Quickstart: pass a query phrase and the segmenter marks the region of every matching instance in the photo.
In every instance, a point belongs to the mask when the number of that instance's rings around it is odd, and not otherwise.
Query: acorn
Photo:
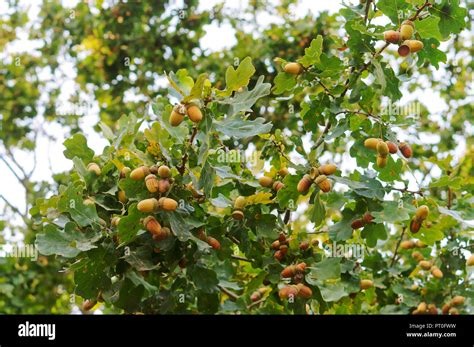
[[[425,313],[427,309],[427,306],[425,302],[422,302],[418,305],[417,310],[421,313]]]
[[[326,175],[319,175],[315,180],[315,182],[321,190],[321,191],[325,192],[329,192],[331,189],[331,182],[328,180]]]
[[[474,264],[474,254],[473,254],[467,259],[466,264],[468,266],[473,266]]]
[[[288,251],[288,245],[282,245],[281,244],[280,249],[279,251],[284,255],[286,255]]]
[[[281,241],[277,240],[275,241],[271,244],[271,248],[275,250],[279,249],[280,247],[280,242]]]
[[[95,206],[95,202],[91,199],[90,198],[86,198],[85,200],[84,198],[83,204],[87,206]]]
[[[411,256],[417,261],[419,262],[420,261],[424,259],[423,255],[419,252],[418,251],[414,251]]]
[[[287,240],[286,236],[284,232],[280,232],[279,235],[278,240],[282,243],[286,242]]]
[[[302,251],[304,251],[308,249],[309,247],[309,243],[305,241],[304,241],[300,243],[299,248]]]
[[[410,51],[410,53],[415,53],[423,49],[424,45],[423,42],[422,42],[418,40],[406,40],[401,44],[408,47]]]
[[[92,162],[87,165],[87,169],[90,173],[91,172],[95,173],[96,176],[99,176],[101,173],[101,169],[98,164]]]
[[[122,179],[127,177],[130,174],[131,170],[128,166],[124,166],[120,171],[119,177]]]
[[[244,209],[245,205],[246,205],[246,201],[245,197],[241,196],[238,196],[235,201],[234,204],[234,208],[237,209],[241,210]]]
[[[377,143],[377,147],[376,147],[378,155],[385,158],[389,153],[389,148],[386,142],[380,141]]]
[[[362,279],[360,282],[360,288],[363,290],[367,289],[373,286],[373,281],[366,279]]]
[[[449,314],[452,315],[459,315],[459,312],[457,308],[451,307],[449,310]]]
[[[118,193],[118,197],[119,201],[123,204],[125,204],[127,201],[128,200],[124,191],[123,190],[119,190]]]
[[[351,224],[352,229],[358,229],[362,228],[365,224],[363,220],[361,219],[355,219]]]
[[[419,207],[418,207],[415,214],[415,218],[422,220],[426,219],[429,213],[429,210],[428,206],[424,205],[423,205]]]
[[[451,307],[450,304],[444,304],[442,307],[442,314],[446,315],[448,314]]]
[[[412,154],[412,150],[410,146],[407,143],[403,142],[399,144],[399,147],[400,151],[405,158],[411,158]]]
[[[426,270],[430,270],[432,266],[430,262],[425,260],[420,260],[418,264],[422,269]]]
[[[331,175],[335,173],[337,169],[337,166],[333,164],[326,164],[319,167],[318,170],[320,173],[321,174],[327,175]]]
[[[376,162],[377,166],[381,168],[383,168],[387,165],[387,161],[388,161],[387,157],[382,157],[384,156],[377,155]]]
[[[405,20],[402,24],[400,28],[400,39],[403,40],[407,40],[411,38],[413,34],[414,30],[414,23],[409,20]]]
[[[279,261],[280,261],[284,258],[284,254],[279,250],[277,250],[274,255],[274,258]]]
[[[401,37],[400,32],[392,30],[388,30],[383,33],[384,37],[384,40],[387,42],[395,44],[399,43],[401,41]]]
[[[456,306],[463,305],[465,301],[465,297],[458,295],[454,297],[453,297],[450,303],[452,306]]]
[[[255,302],[261,299],[261,293],[258,291],[256,291],[251,294],[250,298],[252,302]]]
[[[281,189],[285,187],[285,186],[282,182],[278,181],[277,181],[273,183],[273,190],[277,191],[277,192]]]
[[[168,192],[170,188],[170,183],[168,179],[160,179],[158,182],[158,191],[162,194]]]
[[[273,185],[273,179],[270,177],[267,176],[263,176],[259,178],[259,184],[263,187],[272,187]]]
[[[222,247],[221,246],[220,242],[216,239],[212,237],[208,237],[207,242],[213,249],[218,250]]]
[[[431,273],[435,278],[440,279],[443,277],[443,273],[442,272],[438,267],[434,266],[433,266],[431,270]]]
[[[85,311],[90,311],[97,303],[97,301],[96,300],[92,300],[88,299],[84,301],[82,305],[82,310]]]
[[[398,152],[398,148],[396,144],[390,141],[385,141],[386,145],[387,144],[389,151],[390,154],[396,154]]]
[[[305,299],[309,299],[312,295],[312,290],[307,286],[301,283],[300,283],[296,285],[296,286],[298,290],[298,296]]]
[[[169,167],[165,165],[161,165],[158,169],[158,175],[162,178],[168,178],[170,175],[170,169]]]
[[[398,49],[398,53],[401,57],[405,57],[409,55],[410,53],[410,49],[408,45],[403,44],[401,45],[400,45]]]
[[[130,178],[134,180],[142,180],[151,173],[148,167],[146,166],[141,166],[141,167],[134,169],[130,174]]]
[[[400,247],[403,249],[409,249],[414,248],[416,244],[415,243],[413,240],[405,240],[400,243]]]
[[[179,126],[177,125],[181,124],[184,119],[185,113],[185,107],[182,105],[176,105],[173,109],[170,116],[169,120],[171,125],[174,127]]]
[[[362,218],[363,222],[367,224],[372,223],[372,222],[374,218],[369,212],[366,212],[363,216]]]
[[[243,211],[239,210],[234,210],[232,213],[232,217],[236,220],[241,220],[244,218],[244,214]]]
[[[412,219],[410,223],[410,230],[412,233],[416,233],[420,230],[421,226],[422,223],[418,220],[416,219]]]
[[[290,63],[286,63],[283,68],[284,71],[290,74],[296,75],[300,74],[303,70],[303,68],[299,63],[291,62]]]
[[[163,197],[158,200],[158,207],[166,211],[174,211],[177,209],[178,205],[177,201],[173,199],[164,197]]]
[[[299,182],[297,186],[297,191],[300,193],[305,193],[310,189],[312,182],[311,177],[308,175],[304,175],[302,179]]]
[[[294,265],[292,265],[285,267],[281,272],[281,277],[285,278],[289,278],[293,277],[294,274],[296,269]]]
[[[315,179],[321,174],[318,168],[316,167],[312,167],[310,173],[310,177],[313,181]]]
[[[146,230],[150,232],[153,235],[159,235],[162,229],[160,224],[156,219],[156,218],[152,216],[148,216],[143,220],[143,224]]]
[[[378,143],[383,140],[378,138],[369,138],[364,141],[364,146],[369,149],[376,150],[377,148]]]
[[[161,241],[171,236],[171,231],[169,228],[165,227],[163,227],[159,233],[155,234],[153,234],[153,239],[156,241]]]
[[[282,167],[278,172],[278,174],[282,177],[284,177],[288,175],[289,173],[288,169],[286,167]]]
[[[419,240],[416,240],[416,247],[419,248],[424,248],[428,246],[423,242]]]
[[[201,111],[199,107],[195,105],[191,105],[187,107],[187,114],[190,120],[195,123],[199,123],[202,120],[203,116]]]
[[[137,208],[140,212],[144,212],[147,213],[156,211],[159,207],[159,203],[157,199],[153,198],[149,198],[151,199],[146,199],[141,201],[137,204]]]
[[[296,272],[303,272],[306,270],[307,264],[305,262],[301,262],[303,263],[300,263],[295,266]]]
[[[156,193],[158,190],[158,182],[157,178],[154,174],[150,174],[145,177],[145,184],[148,191],[152,193]]]
[[[111,226],[116,227],[117,227],[120,221],[120,217],[116,216],[114,216],[113,218],[112,216],[111,222]]]

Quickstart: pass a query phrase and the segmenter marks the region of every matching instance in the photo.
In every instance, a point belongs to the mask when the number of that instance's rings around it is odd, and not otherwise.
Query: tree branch
[[[178,168],[179,173],[182,175],[183,175],[186,169],[186,163],[188,159],[188,155],[187,150],[186,151],[182,158],[182,162],[180,166]],[[193,126],[193,131],[189,140],[189,146],[191,146],[194,140],[198,130],[196,126]]]
[[[394,265],[396,257],[397,257],[398,250],[404,235],[406,230],[406,227],[403,227],[402,232],[396,246],[393,257],[392,258],[390,266],[391,268]]]
[[[9,201],[1,194],[0,195],[0,199],[2,199],[5,203],[5,204],[11,208],[14,213],[18,214],[22,218],[25,223],[25,225],[28,221],[28,217],[27,215],[23,213]]]
[[[415,21],[419,16],[422,11],[427,7],[431,7],[433,5],[427,0],[426,0],[424,4],[420,7],[419,7],[417,11],[413,16],[408,19],[411,21]]]
[[[233,255],[232,253],[231,258],[238,260],[252,263],[254,261],[247,258],[236,255]]]
[[[323,131],[318,138],[315,143],[315,144],[312,149],[315,150],[324,142],[324,138],[325,136],[328,132],[331,126],[331,124],[329,120],[328,120]]]
[[[366,4],[364,20],[364,23],[367,24],[368,17],[369,13],[370,7],[372,0],[367,0]]]
[[[218,284],[217,286],[220,290],[231,298],[231,300],[236,301],[239,297],[238,295],[230,291],[221,285]]]

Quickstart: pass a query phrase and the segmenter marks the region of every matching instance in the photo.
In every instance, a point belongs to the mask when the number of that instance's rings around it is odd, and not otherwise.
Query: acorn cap
[[[244,217],[244,213],[240,210],[234,210],[232,213],[232,217],[236,220],[242,220]]]

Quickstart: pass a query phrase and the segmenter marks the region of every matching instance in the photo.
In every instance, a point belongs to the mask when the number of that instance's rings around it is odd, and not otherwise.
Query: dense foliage
[[[44,45],[41,57],[54,60],[63,47],[71,54],[87,49],[90,54],[77,56],[79,91],[92,92],[101,105],[99,129],[109,143],[100,155],[88,147],[86,135],[67,119],[74,132],[64,143],[64,155],[74,163],[72,173],[58,177],[58,193],[37,199],[30,211],[38,250],[51,260],[51,273],[57,273],[59,260],[75,284],[70,290],[84,299],[83,310],[99,307],[125,313],[473,313],[471,240],[473,229],[473,183],[472,102],[468,96],[472,75],[472,35],[466,33],[468,11],[456,1],[379,1],[344,7],[338,14],[292,20],[289,3],[276,8],[254,6],[253,13],[277,11],[285,20],[285,26],[272,25],[256,38],[239,27],[244,21],[232,20],[239,40],[234,48],[213,54],[195,54],[206,23],[230,18],[220,6],[210,13],[195,14],[191,3],[176,25],[171,23],[179,14],[165,12],[165,5],[123,4],[93,12],[86,3],[77,5],[72,19],[60,24],[70,10],[53,3],[44,5],[42,29],[63,25],[69,34],[53,32],[54,45]],[[442,114],[431,115],[420,90],[429,88],[448,101],[449,109]],[[414,113],[396,107],[406,93],[417,96],[407,100],[420,107]],[[125,102],[125,94],[131,89],[145,98],[139,101]],[[156,88],[156,79],[166,73],[168,89]],[[437,71],[445,63],[447,78],[439,78]],[[130,56],[137,66],[122,64]],[[132,32],[120,23],[134,23]],[[456,150],[459,142],[466,143],[461,152]],[[17,127],[25,137],[29,128]],[[159,30],[173,24],[175,31]],[[2,127],[7,139],[12,130]]]

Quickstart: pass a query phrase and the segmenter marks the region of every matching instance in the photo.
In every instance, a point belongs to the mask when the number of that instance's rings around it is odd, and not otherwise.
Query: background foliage
[[[102,2],[65,7],[60,1],[43,2],[36,21],[29,20],[26,8],[12,0],[2,17],[0,116],[1,160],[24,187],[26,212],[18,208],[5,197],[1,225],[4,236],[23,234],[25,243],[36,243],[43,255],[37,262],[0,258],[0,311],[8,313],[69,312],[78,298],[102,301],[100,307],[107,312],[199,313],[409,313],[423,301],[440,307],[457,294],[468,298],[459,312],[472,313],[472,271],[464,263],[471,245],[473,227],[472,56],[472,5],[458,1],[435,1],[418,14],[415,37],[424,43],[425,49],[403,60],[391,46],[383,50],[383,31],[397,28],[403,20],[413,16],[426,1],[380,1],[344,6],[339,13],[294,18],[295,1],[252,2],[237,15],[223,4],[203,12],[197,10],[198,1],[186,1],[181,9],[167,2],[109,4]],[[118,178],[122,166],[152,165],[158,162],[170,165],[175,182],[170,196],[181,202],[177,212],[159,212],[159,221],[172,228],[174,237],[157,243],[142,228],[136,202],[149,196],[142,182]],[[51,124],[59,125],[69,134],[63,155],[74,162],[73,171],[54,175],[52,181],[40,182],[34,178],[36,146]],[[76,88],[68,100],[74,104],[97,104],[99,118],[95,128],[109,143],[100,154],[87,147],[87,134],[81,134],[81,114],[58,113],[62,81],[70,72],[63,69],[64,61],[72,66]],[[286,282],[279,277],[283,266],[304,261],[308,264],[305,281],[313,291],[312,299],[289,303],[278,298],[278,291]],[[372,165],[376,156],[363,147],[364,139],[382,135],[385,139],[410,142],[414,154],[410,160],[393,154],[384,170]],[[334,189],[325,195],[317,189],[301,197],[295,187],[311,166],[333,162],[341,169],[332,177]],[[195,134],[190,122],[171,129],[168,119],[173,104],[190,94],[201,101],[205,118]],[[200,43],[209,25],[230,25],[235,31],[236,45],[213,52],[201,50]],[[419,269],[409,250],[399,250],[399,240],[415,238],[429,245],[419,251],[444,271],[440,280]],[[259,186],[256,177],[263,173],[265,161],[274,168],[267,175],[275,176],[280,167],[291,168],[279,193]],[[323,244],[362,244],[367,250],[364,259],[329,257]],[[422,230],[414,236],[406,230],[417,205],[426,204],[432,211]],[[384,106],[402,100],[421,104],[420,117],[400,113],[383,114]],[[280,264],[269,247],[281,232],[291,235],[290,252]],[[7,48],[24,32],[37,48],[17,54]],[[248,197],[244,221],[232,220],[232,202],[239,195]],[[370,210],[376,220],[361,231],[353,231],[350,222]],[[281,63],[299,60],[307,70],[298,78],[282,71]],[[221,250],[212,250],[196,236],[200,227],[221,242]],[[445,100],[447,108],[433,115],[425,101],[432,96]],[[251,166],[229,159],[244,152],[257,154],[258,160]],[[279,16],[284,24],[257,25],[262,14]],[[207,197],[204,203],[195,200],[186,186],[190,182]],[[251,304],[250,295],[260,287],[266,287],[260,304]],[[102,166],[99,178],[84,169],[91,160]],[[321,243],[302,252],[299,243],[316,239]],[[359,279],[373,279],[373,287],[360,292]],[[124,190],[129,200],[124,206],[115,198],[118,190]],[[32,153],[28,166],[18,158],[24,153]],[[110,224],[112,216],[122,215],[117,229]],[[184,270],[177,265],[184,258],[188,261]],[[186,171],[180,171],[186,153]],[[94,206],[84,204],[85,199],[93,199]],[[199,84],[207,77],[212,86]],[[352,158],[354,166],[342,165]]]

